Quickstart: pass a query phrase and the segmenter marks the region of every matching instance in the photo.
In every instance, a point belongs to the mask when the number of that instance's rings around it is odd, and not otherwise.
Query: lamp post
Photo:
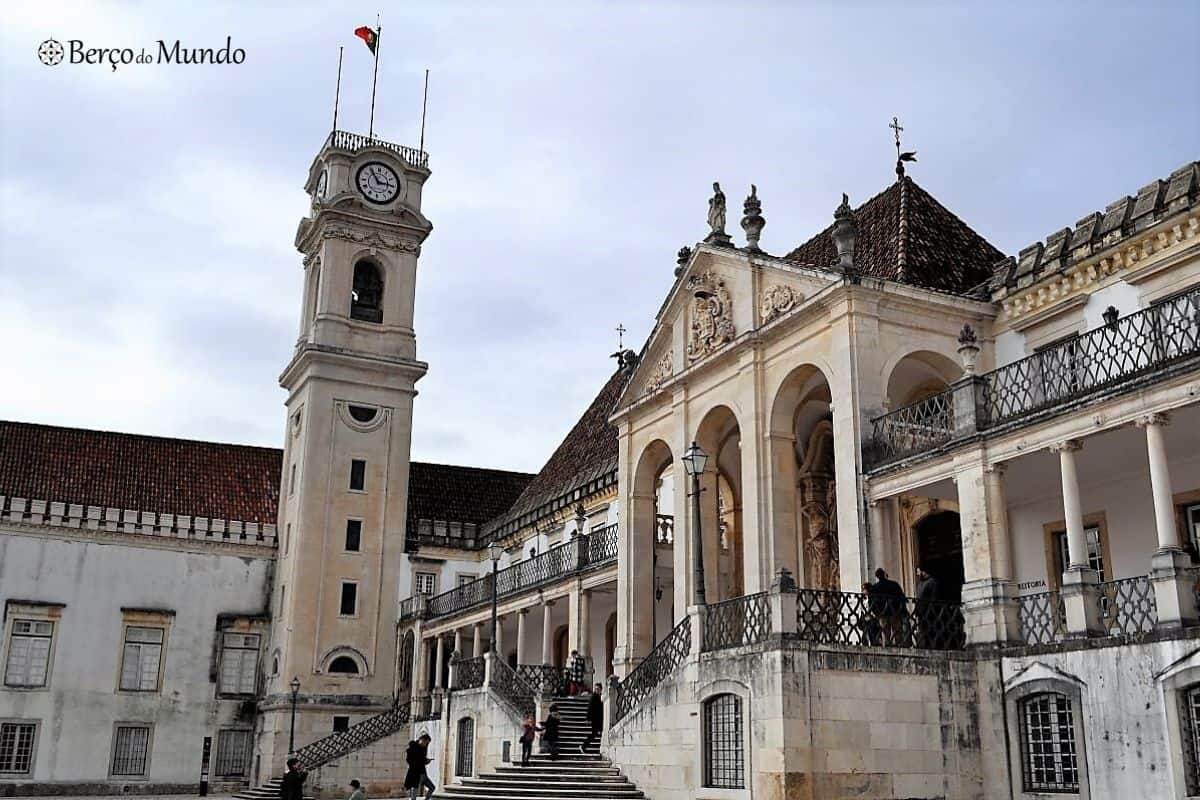
[[[293,755],[295,751],[294,744],[295,724],[296,706],[298,693],[301,687],[298,677],[294,676],[290,683],[291,695],[291,712],[288,753]]]
[[[496,655],[497,651],[496,647],[498,624],[498,596],[497,585],[498,563],[502,554],[502,547],[494,541],[488,545],[489,556],[492,562],[492,588],[491,629],[489,651]]]
[[[703,560],[703,541],[701,527],[700,477],[703,473],[707,463],[708,455],[693,441],[692,445],[681,458],[685,471],[692,478],[692,503],[694,519],[694,566],[695,574],[694,601],[695,605],[706,605],[704,565]]]

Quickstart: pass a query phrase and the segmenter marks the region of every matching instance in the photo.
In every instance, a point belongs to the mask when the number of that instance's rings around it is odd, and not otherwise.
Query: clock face
[[[358,189],[368,201],[379,204],[385,204],[390,202],[398,196],[400,187],[400,180],[396,173],[388,166],[380,162],[367,162],[361,166],[357,172],[356,181]]]
[[[316,196],[323,199],[326,193],[328,178],[328,170],[323,170],[319,177],[316,187]]]

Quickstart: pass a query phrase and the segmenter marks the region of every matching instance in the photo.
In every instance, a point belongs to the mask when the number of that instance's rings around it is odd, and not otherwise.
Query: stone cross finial
[[[720,187],[718,182],[713,182],[713,195],[709,201],[709,208],[707,220],[711,230],[704,240],[707,243],[723,246],[730,246],[731,240],[725,230],[726,220],[726,197]]]
[[[685,245],[678,250],[677,257],[677,266],[673,274],[678,278],[682,274],[691,258],[692,252],[691,247]]]
[[[750,195],[744,200],[744,215],[741,221],[741,226],[745,232],[747,240],[746,250],[760,252],[759,242],[762,229],[765,227],[765,219],[761,213],[762,207],[757,195],[756,185],[752,184]]]

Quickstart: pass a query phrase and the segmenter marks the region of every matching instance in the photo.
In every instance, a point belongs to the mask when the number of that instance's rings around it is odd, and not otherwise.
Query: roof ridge
[[[108,436],[133,438],[166,442],[175,442],[222,447],[233,447],[282,453],[283,448],[233,442],[143,433],[97,428],[88,428],[72,425],[59,425],[47,423],[5,419],[0,419],[0,426],[8,425],[43,429],[49,431],[65,431],[88,434],[98,434]]]
[[[517,477],[526,476],[533,477],[536,473],[525,471],[460,464],[453,464],[416,460],[410,460],[410,465],[420,465],[423,467],[436,467],[459,470],[471,470],[483,472],[511,475]]]
[[[901,172],[898,182],[900,186],[900,196],[898,214],[896,279],[904,282],[907,265],[907,252],[909,227],[908,210],[908,186],[909,178]]]

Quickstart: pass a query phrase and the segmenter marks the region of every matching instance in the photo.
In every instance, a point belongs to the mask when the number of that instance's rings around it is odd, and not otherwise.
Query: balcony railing
[[[1109,635],[1140,636],[1153,631],[1158,621],[1157,605],[1153,586],[1148,576],[1144,575],[1100,583],[1098,587],[1097,600],[1102,622]]]
[[[614,722],[621,719],[655,691],[659,685],[674,673],[685,660],[691,648],[691,616],[686,616],[647,656],[642,662],[615,686],[615,699],[612,717]]]
[[[453,661],[454,677],[451,688],[457,691],[483,687],[486,669],[484,656],[478,656],[473,658],[460,658]]]
[[[423,168],[428,168],[428,153],[414,148],[400,145],[346,131],[336,130],[330,134],[325,145],[352,151],[356,151],[371,146],[380,147],[395,153],[405,160],[411,166]]]
[[[1200,356],[1200,287],[980,376],[964,379],[943,392],[872,420],[872,436],[863,453],[869,468],[875,468],[1038,415],[1043,412],[1112,392],[1127,391],[1143,385],[1155,374]]]
[[[764,641],[771,633],[771,619],[770,606],[767,591],[708,605],[704,620],[703,637],[703,648],[705,652],[754,644]]]
[[[814,643],[849,646],[873,646],[932,649],[962,649],[965,645],[965,622],[958,604],[909,598],[807,589],[799,589],[797,593],[797,639]]]
[[[535,557],[518,563],[498,572],[496,576],[497,598],[504,598],[537,588],[565,577],[615,562],[617,553],[617,525],[611,525],[574,538]],[[492,575],[488,575],[429,598],[426,603],[426,617],[432,619],[490,603],[492,596]]]
[[[1066,631],[1065,618],[1065,609],[1060,592],[1052,590],[1018,597],[1018,621],[1022,641],[1029,645],[1039,645],[1050,644],[1063,639]]]

